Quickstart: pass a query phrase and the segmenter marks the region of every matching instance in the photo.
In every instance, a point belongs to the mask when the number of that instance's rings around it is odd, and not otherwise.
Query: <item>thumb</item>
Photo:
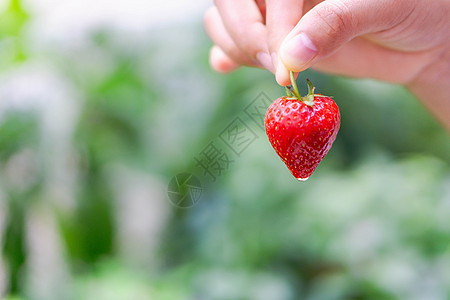
[[[287,69],[297,72],[303,71],[319,60],[334,53],[341,46],[356,37],[365,34],[377,32],[390,29],[403,21],[413,10],[415,1],[403,0],[391,1],[393,0],[372,0],[368,1],[352,0],[328,0],[322,2],[314,7],[304,15],[294,28],[284,40],[280,48],[279,53],[280,57]],[[277,74],[277,76],[285,76],[282,74]]]

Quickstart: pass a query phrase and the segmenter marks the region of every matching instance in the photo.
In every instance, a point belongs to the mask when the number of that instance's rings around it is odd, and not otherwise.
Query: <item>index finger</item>
[[[266,5],[267,9],[266,16],[266,21],[268,41],[268,45],[270,52],[277,52],[283,40],[295,26],[301,18],[303,14],[303,8],[304,0],[285,0],[281,1],[277,0],[266,0]]]
[[[267,9],[266,14],[266,22],[268,42],[268,46],[275,69],[276,77],[279,84],[285,85],[290,83],[288,70],[287,70],[279,57],[278,52],[280,46],[284,39],[295,26],[301,18],[303,14],[303,8],[304,0],[285,0],[281,1],[277,0],[266,0],[266,5]]]

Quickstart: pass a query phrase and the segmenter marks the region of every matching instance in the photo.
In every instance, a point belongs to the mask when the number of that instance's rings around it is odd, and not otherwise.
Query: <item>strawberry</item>
[[[296,86],[294,77],[291,71],[291,75],[292,89],[286,89],[287,97],[280,97],[271,104],[266,113],[265,120],[265,125],[266,133],[272,146],[293,175],[296,178],[301,181],[307,180],[330,149],[336,138],[340,125],[340,115],[338,107],[334,101],[330,97],[319,94],[314,94],[314,87],[311,82],[307,79],[309,92],[307,96],[301,97]]]

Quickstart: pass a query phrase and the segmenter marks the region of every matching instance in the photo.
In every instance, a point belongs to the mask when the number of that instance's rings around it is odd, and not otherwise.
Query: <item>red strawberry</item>
[[[292,72],[291,73],[291,78],[294,96],[287,90],[288,96],[279,98],[272,103],[268,109],[265,118],[265,123],[266,133],[272,146],[291,172],[295,178],[302,181],[307,180],[330,149],[336,138],[340,125],[340,115],[338,107],[334,101],[329,97],[318,94],[314,94],[314,88],[311,82],[307,79],[308,85],[309,93],[306,97],[301,97],[298,92]]]

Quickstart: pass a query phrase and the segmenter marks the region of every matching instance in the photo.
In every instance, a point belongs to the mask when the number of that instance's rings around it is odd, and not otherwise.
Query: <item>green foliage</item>
[[[11,41],[13,46],[10,50],[13,54],[13,60],[18,62],[23,61],[26,57],[25,50],[24,50],[22,37],[23,33],[22,31],[25,25],[29,18],[28,14],[26,12],[23,8],[20,0],[10,0],[9,4],[5,10],[0,13],[0,39],[7,41]],[[3,58],[1,61],[3,62]]]

